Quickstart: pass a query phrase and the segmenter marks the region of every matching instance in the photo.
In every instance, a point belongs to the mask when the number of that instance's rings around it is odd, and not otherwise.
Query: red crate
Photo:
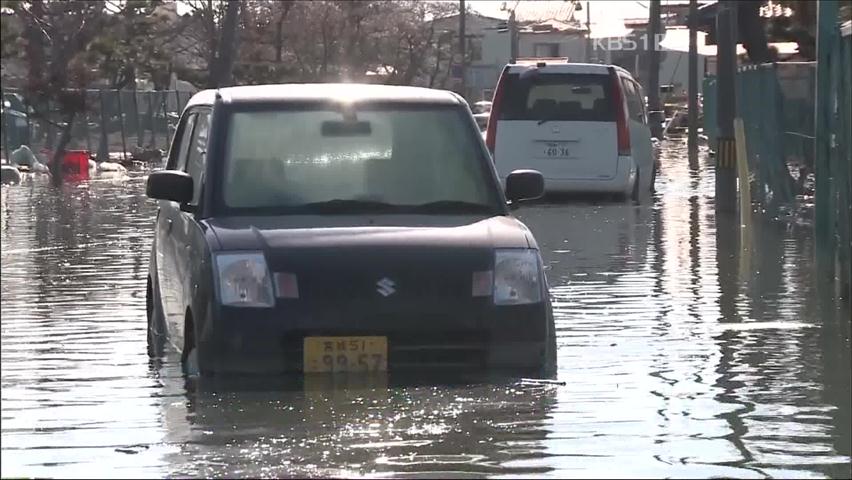
[[[65,152],[62,165],[62,171],[64,175],[72,175],[78,178],[88,178],[89,166],[89,152],[86,150],[70,150]]]

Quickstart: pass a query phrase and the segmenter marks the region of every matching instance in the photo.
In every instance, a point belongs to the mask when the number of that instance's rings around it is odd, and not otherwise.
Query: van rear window
[[[506,82],[499,118],[503,120],[545,120],[568,121],[615,121],[616,115],[611,96],[611,81],[609,75],[593,74],[561,74],[528,72],[524,74],[508,74],[504,80]]]

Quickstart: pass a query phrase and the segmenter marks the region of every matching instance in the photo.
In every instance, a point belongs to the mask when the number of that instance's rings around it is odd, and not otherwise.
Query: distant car
[[[479,130],[483,132],[486,130],[488,121],[490,116],[490,112],[484,112],[482,113],[477,113],[473,115],[478,127],[481,129]]]
[[[488,101],[478,101],[473,104],[471,108],[475,119],[481,131],[485,131],[492,106],[492,102]]]
[[[505,194],[464,100],[455,93],[421,88],[354,84],[302,84],[227,88],[202,91],[192,97],[180,120],[165,170],[149,174],[146,194],[159,202],[146,293],[149,355],[160,356],[167,341],[181,353],[185,371],[207,373],[372,371],[376,370],[505,368],[551,372],[555,361],[555,334],[550,300],[539,251],[532,233],[509,212],[522,200],[540,197],[544,189],[541,174],[528,170],[508,173]]]
[[[651,146],[651,136],[641,87],[626,70],[614,65],[536,62],[506,65],[497,84],[486,139],[501,179],[517,168],[532,168],[541,171],[545,178],[548,192],[582,193],[605,192],[639,200],[641,192],[653,190],[657,170]]]
[[[492,101],[479,101],[474,103],[472,107],[472,112],[475,114],[490,113],[492,106]]]

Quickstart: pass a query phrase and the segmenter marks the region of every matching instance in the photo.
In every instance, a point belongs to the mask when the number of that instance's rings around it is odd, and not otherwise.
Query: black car
[[[148,343],[150,356],[160,356],[168,340],[181,354],[185,370],[215,373],[325,372],[424,369],[519,369],[551,372],[555,362],[555,334],[549,295],[537,244],[530,231],[509,212],[519,201],[542,196],[543,176],[527,169],[509,175],[505,196],[467,103],[456,93],[411,87],[345,84],[239,86],[199,92],[191,99],[181,117],[165,170],[152,173],[147,180],[147,196],[160,201],[147,284]]]

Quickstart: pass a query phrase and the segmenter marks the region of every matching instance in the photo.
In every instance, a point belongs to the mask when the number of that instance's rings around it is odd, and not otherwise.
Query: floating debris
[[[148,445],[137,444],[139,445],[133,445],[125,447],[121,447],[115,448],[116,452],[128,454],[137,454],[144,450],[150,449]]]
[[[564,381],[545,379],[541,379],[523,378],[519,380],[521,384],[526,384],[549,385],[558,385],[563,386],[568,383]]]
[[[20,183],[21,179],[21,174],[17,167],[10,165],[2,165],[0,168],[2,168],[2,176],[0,179],[3,184],[16,184]]]

